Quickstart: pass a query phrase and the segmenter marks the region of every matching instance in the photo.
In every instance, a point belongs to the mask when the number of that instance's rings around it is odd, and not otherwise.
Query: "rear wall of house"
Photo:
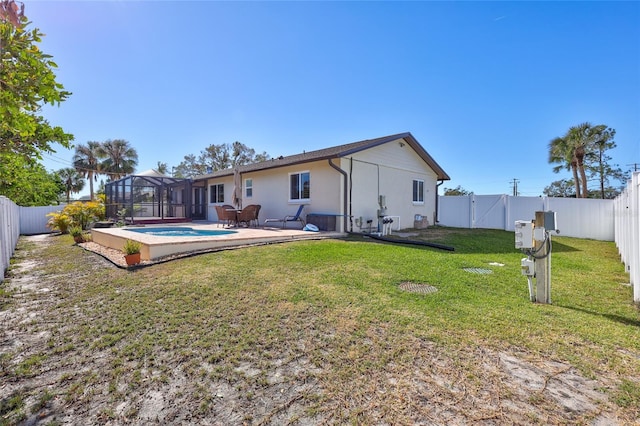
[[[268,218],[282,218],[287,215],[295,214],[300,204],[305,204],[304,217],[309,213],[339,213],[341,208],[342,181],[339,173],[328,165],[327,160],[304,164],[284,167],[242,174],[243,190],[243,198],[242,205],[256,204],[261,205],[259,220],[261,225]],[[310,200],[290,200],[290,174],[310,172]],[[230,204],[233,191],[233,176],[209,180],[207,186],[214,184],[224,183],[225,204]],[[210,203],[208,198],[208,220],[216,221],[215,203]],[[245,188],[246,179],[252,179],[252,196],[247,198]],[[274,226],[281,226],[275,222]]]
[[[378,222],[377,213],[379,196],[383,195],[386,199],[387,215],[392,216],[399,216],[399,227],[402,229],[414,227],[414,218],[416,214],[426,217],[430,226],[434,223],[436,207],[436,190],[437,176],[433,171],[405,141],[398,140],[355,154],[351,157],[342,159],[341,166],[344,170],[351,172],[352,187],[351,196],[351,205],[355,232],[367,229],[367,220],[372,220],[373,230],[377,228]],[[424,182],[424,202],[413,203],[413,180],[419,180]],[[360,227],[356,226],[356,221],[359,217],[363,219]],[[392,229],[396,229],[398,224],[394,223]]]

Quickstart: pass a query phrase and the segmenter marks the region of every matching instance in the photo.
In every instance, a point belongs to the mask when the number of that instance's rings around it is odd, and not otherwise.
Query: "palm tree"
[[[548,162],[552,164],[560,164],[553,169],[554,173],[558,173],[561,169],[565,168],[573,173],[573,180],[575,187],[576,198],[581,198],[581,182],[578,178],[578,162],[573,149],[569,140],[566,136],[564,137],[557,137],[550,141],[549,146],[549,158]]]
[[[165,175],[168,173],[168,164],[160,161],[157,162],[156,171],[159,173]]]
[[[94,191],[93,182],[101,172],[100,164],[100,160],[102,157],[101,142],[89,141],[86,146],[81,144],[76,147],[74,156],[73,157],[73,163],[76,170],[89,181],[90,187],[90,197],[92,201],[94,198]]]
[[[557,163],[561,164],[553,169],[556,173],[564,167],[568,170],[572,171],[574,183],[576,188],[576,198],[588,198],[587,179],[584,161],[587,155],[592,152],[599,131],[587,122],[575,126],[570,127],[564,136],[555,138],[549,143],[549,163]]]
[[[78,193],[84,188],[85,182],[81,173],[79,173],[76,169],[70,168],[62,168],[57,173],[61,179],[65,189],[67,203],[71,202],[70,201],[70,193]]]
[[[566,137],[568,140],[577,164],[578,173],[579,173],[582,186],[582,198],[588,198],[587,182],[587,178],[585,170],[584,161],[586,155],[593,148],[594,140],[594,133],[592,125],[588,121],[577,126],[572,126],[568,131]]]
[[[138,156],[136,150],[129,145],[129,142],[121,139],[117,139],[115,140],[108,140],[103,143],[101,153],[105,159],[102,164],[103,172],[113,179],[118,179],[134,172],[136,166],[138,162]]]

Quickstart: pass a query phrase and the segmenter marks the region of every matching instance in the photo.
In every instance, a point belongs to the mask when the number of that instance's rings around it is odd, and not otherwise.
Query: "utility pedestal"
[[[535,211],[534,232],[534,241],[535,245],[534,250],[536,253],[535,269],[536,289],[536,302],[540,303],[551,304],[551,258],[550,254],[551,244],[551,237],[545,226],[545,217],[550,212]],[[555,229],[555,223],[553,224],[548,224],[550,229]]]

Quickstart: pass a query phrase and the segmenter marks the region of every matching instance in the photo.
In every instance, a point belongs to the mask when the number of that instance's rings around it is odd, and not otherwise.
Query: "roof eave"
[[[426,151],[419,143],[410,132],[405,132],[367,141],[355,147],[342,151],[332,152],[325,155],[314,155],[310,152],[308,157],[305,157],[305,153],[299,154],[300,158],[293,161],[286,159],[291,157],[281,159],[277,158],[261,162],[239,167],[240,173],[245,173],[298,165],[313,162],[341,158],[375,147],[397,140],[402,139],[433,169],[437,176],[437,180],[450,180],[449,176],[431,156]],[[194,177],[194,180],[201,180],[226,177],[233,175],[234,169],[229,169],[211,174],[203,175]]]

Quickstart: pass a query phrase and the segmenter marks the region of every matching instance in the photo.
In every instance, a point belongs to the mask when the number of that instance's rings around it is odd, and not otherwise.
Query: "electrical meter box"
[[[534,224],[530,221],[515,221],[515,247],[519,249],[530,248],[534,248],[533,234]]]
[[[521,271],[522,275],[529,276],[534,276],[535,274],[535,264],[534,260],[528,258],[525,258],[521,259]]]
[[[548,231],[558,231],[556,212],[552,211],[547,211],[545,212],[544,213],[544,228]]]

